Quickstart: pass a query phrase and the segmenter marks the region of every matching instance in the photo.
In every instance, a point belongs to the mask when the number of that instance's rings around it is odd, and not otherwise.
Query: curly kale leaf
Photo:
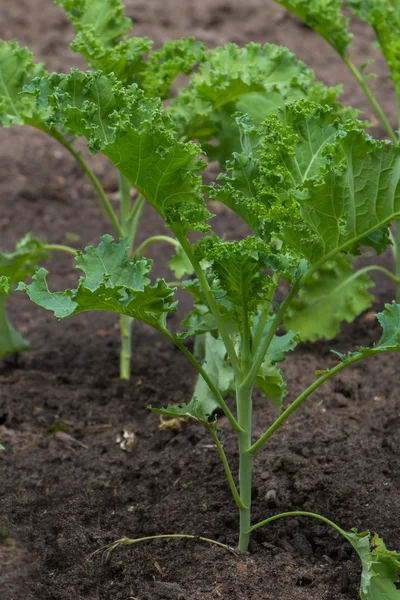
[[[20,47],[16,41],[7,42],[0,40],[0,122],[5,128],[15,124],[19,125],[28,124],[46,131],[45,118],[46,120],[46,111],[39,105],[33,102],[32,99],[22,94],[23,88],[31,82],[35,77],[44,75],[45,71],[42,64],[35,64],[32,53],[26,48]]]
[[[171,84],[179,73],[190,74],[198,61],[203,59],[204,44],[195,42],[193,38],[169,41],[156,51],[151,53],[152,43],[148,38],[130,37],[126,34],[132,27],[131,19],[124,16],[122,3],[118,0],[57,0],[56,3],[64,8],[67,16],[77,32],[75,39],[71,45],[72,50],[83,55],[91,68],[100,70],[107,74],[113,74],[125,84],[137,83],[149,97],[158,96],[164,99],[169,96]]]
[[[344,536],[354,548],[360,558],[362,565],[362,569],[360,591],[360,596],[361,600],[400,600],[400,592],[395,585],[400,581],[398,574],[400,567],[400,553],[388,550],[379,535],[368,532],[358,533],[355,528],[352,532],[341,532]]]
[[[345,54],[353,37],[348,30],[349,19],[344,17],[342,13],[343,5],[343,0],[276,0],[278,4],[282,5],[306,23],[310,27],[316,31],[341,55]]]
[[[31,285],[20,284],[18,289],[27,293],[31,300],[38,305],[52,311],[60,319],[83,312],[94,310],[103,310],[133,317],[149,324],[158,329],[165,328],[167,314],[177,309],[174,300],[174,289],[170,288],[163,280],[158,279],[153,286],[147,276],[151,268],[151,261],[146,259],[132,260],[128,257],[129,240],[125,239],[115,244],[111,236],[105,235],[97,248],[87,247],[84,253],[78,253],[76,266],[85,273],[86,277],[81,277],[77,289],[53,293],[49,291],[46,280],[47,271],[41,268],[33,277]]]
[[[159,99],[145,97],[144,92],[133,85],[126,87],[113,76],[98,72],[88,73],[72,70],[69,75],[53,75],[35,80],[26,93],[34,95],[38,104],[46,106],[50,112],[48,120],[51,125],[65,127],[76,135],[86,137],[91,152],[101,150],[119,170],[154,207],[173,230],[184,234],[191,229],[203,231],[209,230],[206,221],[211,216],[206,208],[201,192],[201,181],[199,174],[206,164],[198,157],[199,147],[190,142],[186,143],[177,141],[174,128]]]

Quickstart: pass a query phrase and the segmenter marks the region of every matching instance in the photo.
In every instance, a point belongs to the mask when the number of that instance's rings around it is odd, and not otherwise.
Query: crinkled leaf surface
[[[343,7],[343,0],[276,0],[278,4],[282,5],[306,23],[310,27],[319,33],[339,54],[344,55],[351,41],[352,36],[348,31],[348,27],[349,19],[343,17],[342,11]]]
[[[269,44],[262,46],[251,43],[243,48],[230,44],[206,52],[198,72],[192,76],[189,86],[181,90],[172,102],[169,110],[177,124],[179,134],[187,139],[196,139],[200,141],[212,160],[219,160],[221,166],[235,152],[240,152],[240,135],[234,124],[233,116],[235,112],[242,112],[250,115],[254,123],[259,126],[267,116],[274,114],[288,102],[307,97],[323,104],[334,105],[338,115],[343,109],[335,100],[340,88],[330,89],[313,81],[313,73],[291,53],[287,49]],[[218,144],[208,145],[211,139],[217,140]]]
[[[400,216],[400,147],[371,139],[357,122],[344,125],[332,120],[332,112],[302,101],[285,108],[279,115],[265,120],[264,134],[258,147],[249,146],[240,158],[242,164],[249,165],[254,175],[251,188],[244,186],[237,160],[230,179],[223,178],[226,188],[212,190],[210,195],[221,199],[242,216],[251,210],[252,202],[258,206],[251,214],[247,221],[267,238],[272,235],[284,242],[284,249],[317,266],[342,251],[356,253],[362,245],[369,245],[381,253],[389,243],[387,232],[388,224]],[[257,224],[257,212],[261,216]],[[230,192],[232,200],[227,199]]]
[[[52,112],[50,120],[54,125],[63,125],[76,134],[86,136],[92,153],[101,150],[130,182],[134,185],[162,216],[166,223],[176,232],[186,233],[189,229],[207,230],[206,222],[210,215],[201,194],[201,180],[198,174],[206,165],[198,157],[199,147],[190,142],[186,143],[177,141],[171,120],[165,113],[160,100],[146,98],[143,92],[134,85],[125,88],[114,76],[107,76],[99,72],[85,73],[74,70],[68,75],[54,75],[36,80],[36,90],[30,92],[36,94],[38,103],[48,105]]]
[[[306,283],[290,306],[285,317],[285,328],[298,332],[303,340],[315,341],[320,338],[331,339],[340,332],[340,328],[343,321],[351,322],[372,304],[373,297],[367,290],[375,285],[365,272],[358,275],[354,270],[354,260],[351,256],[338,255],[335,259],[326,263],[316,271]]]
[[[395,585],[400,581],[398,573],[400,569],[400,553],[388,550],[383,541],[377,534],[371,534],[368,532],[358,533],[355,529],[351,532],[343,532],[343,534],[353,547],[357,553],[362,563],[362,570],[360,590],[360,594],[361,600],[400,600],[400,591]]]
[[[189,74],[197,62],[202,59],[204,52],[204,44],[195,42],[193,38],[168,41],[158,50],[151,53],[152,43],[148,38],[130,37],[126,35],[132,25],[131,19],[124,16],[122,3],[118,0],[57,0],[57,4],[63,6],[69,19],[77,31],[77,35],[71,46],[72,50],[85,56],[90,66],[107,74],[113,73],[119,80],[126,84],[137,83],[143,88],[148,96],[159,96],[166,99],[169,95],[171,84],[180,72]]]
[[[118,244],[114,243],[111,236],[105,235],[97,248],[88,247],[85,254],[79,252],[76,265],[85,272],[86,278],[81,277],[77,289],[53,293],[49,291],[46,280],[47,271],[41,268],[34,276],[31,285],[20,284],[19,289],[26,292],[32,301],[41,306],[54,312],[55,316],[61,319],[83,312],[94,310],[102,310],[134,317],[157,328],[165,327],[167,313],[176,309],[174,298],[174,290],[168,287],[164,280],[157,280],[153,286],[147,276],[151,265],[150,261],[143,259],[137,261],[129,259],[127,254],[128,240],[123,240]]]
[[[25,85],[28,85],[33,78],[39,75],[45,74],[42,64],[34,64],[33,55],[27,48],[23,48],[15,41],[8,42],[0,40],[0,122],[3,126],[8,127],[13,124],[22,125],[26,123],[42,129],[47,130],[44,121],[46,116],[46,112],[41,106],[34,103],[32,99],[21,94]]]

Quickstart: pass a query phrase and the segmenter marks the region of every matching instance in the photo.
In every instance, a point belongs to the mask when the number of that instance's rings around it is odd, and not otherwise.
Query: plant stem
[[[361,73],[347,55],[340,55],[344,62],[351,72],[364,92],[379,119],[386,130],[388,135],[393,143],[397,143],[398,139],[389,122],[385,114],[365,80]]]
[[[252,491],[252,454],[248,451],[251,446],[252,428],[252,387],[245,386],[241,386],[237,376],[236,395],[238,411],[238,418],[239,424],[244,431],[238,434],[239,450],[239,487],[241,500],[245,507],[240,509],[239,551],[244,552],[248,550],[250,537],[251,513]]]
[[[222,397],[221,394],[199,362],[180,340],[166,329],[160,327],[159,331],[165,335],[175,346],[181,350],[202,377],[208,386],[228,420],[236,431],[241,433],[242,429]]]
[[[274,433],[289,417],[311,394],[327,380],[345,368],[355,363],[365,357],[361,353],[346,360],[339,363],[334,367],[327,371],[312,384],[301,394],[290,405],[258,440],[249,448],[249,452],[253,454],[266,443],[266,442]]]
[[[290,512],[280,513],[262,521],[254,525],[250,528],[249,533],[253,532],[259,528],[281,518],[299,516],[303,516],[315,518],[331,526],[342,535],[347,538],[346,532],[333,522],[330,520],[318,514],[304,511],[292,511]]]
[[[280,307],[273,321],[261,347],[258,351],[253,361],[251,368],[247,374],[243,385],[249,385],[253,386],[259,370],[264,359],[266,353],[273,338],[288,307],[300,288],[301,283],[303,278],[295,283],[288,295]]]
[[[124,235],[117,216],[105,192],[98,179],[82,157],[80,153],[73,148],[72,145],[67,142],[62,134],[56,130],[52,130],[48,132],[64,147],[68,150],[81,166],[91,181],[99,197],[104,208],[107,213],[116,232],[119,237],[123,237]]]
[[[133,318],[126,315],[120,315],[120,319],[119,323],[120,331],[121,346],[120,355],[120,378],[129,381],[131,376],[131,338],[132,330]]]
[[[225,324],[221,316],[218,305],[208,283],[201,266],[193,254],[189,242],[182,236],[176,233],[177,238],[181,244],[183,249],[186,253],[193,267],[206,298],[211,311],[216,321],[228,355],[234,369],[239,372],[241,367],[235,348]]]
[[[120,328],[121,347],[120,354],[120,378],[129,381],[131,376],[131,358],[132,332],[133,318],[125,315],[121,315],[119,324]],[[121,223],[121,229],[124,236],[130,236],[130,248],[132,249],[134,241],[132,237],[132,233],[129,227],[129,216],[131,208],[131,183],[119,172],[119,191],[120,201]]]
[[[180,248],[180,243],[175,239],[169,236],[160,235],[156,235],[148,238],[142,242],[134,252],[136,254],[141,254],[146,247],[152,243],[159,242],[163,242],[168,243],[172,245],[177,248]]]
[[[74,256],[78,255],[77,254],[77,250],[65,245],[53,244],[46,244],[42,247],[47,250],[52,251],[60,251],[68,253]]]
[[[231,470],[224,451],[220,441],[213,426],[207,427],[209,432],[212,437],[217,449],[224,467],[228,480],[232,493],[234,499],[240,511],[241,510],[246,510],[246,507],[243,502],[239,494],[235,483],[233,477]]]
[[[253,353],[256,353],[257,351],[263,335],[265,325],[269,317],[269,313],[270,309],[275,293],[278,283],[278,274],[274,272],[273,279],[273,287],[271,293],[271,297],[266,303],[266,304],[262,310],[256,330],[254,335],[253,342]]]
[[[143,195],[139,193],[128,216],[128,222],[129,222],[132,239],[134,241],[136,235],[138,223],[140,217],[146,200]]]

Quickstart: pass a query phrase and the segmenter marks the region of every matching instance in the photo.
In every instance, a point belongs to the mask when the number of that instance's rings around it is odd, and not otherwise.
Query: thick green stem
[[[132,330],[133,318],[125,315],[121,315],[119,324],[120,328],[121,349],[120,352],[120,378],[129,381],[131,376],[131,346]]]
[[[348,68],[353,75],[364,92],[379,119],[386,130],[388,135],[392,141],[392,142],[397,143],[398,139],[385,114],[382,109],[365,80],[365,79],[357,68],[352,62],[347,55],[341,55],[341,57]]]
[[[104,190],[99,181],[79,152],[74,149],[65,139],[62,134],[56,130],[52,130],[48,132],[62,145],[68,150],[81,166],[91,181],[99,197],[104,208],[107,213],[116,232],[119,237],[123,237],[123,232],[117,216]]]
[[[132,334],[133,318],[125,315],[120,315],[120,337],[121,341],[120,360],[120,378],[126,380],[130,380],[131,374],[131,356]],[[131,207],[131,183],[119,172],[119,189],[120,199],[121,225],[122,235],[130,237],[130,248],[132,249],[134,241],[132,235],[132,231],[129,225],[129,218]]]
[[[176,248],[180,248],[180,243],[175,239],[169,236],[159,235],[155,235],[157,236],[152,236],[143,241],[134,252],[136,254],[141,254],[146,247],[152,243],[158,242],[162,242],[167,243],[172,245]]]
[[[252,454],[248,451],[251,446],[252,428],[252,387],[242,387],[238,381],[236,388],[239,424],[244,431],[238,434],[239,448],[239,488],[241,500],[245,507],[240,510],[239,551],[247,552],[250,538],[251,514],[252,490]]]
[[[128,221],[133,242],[134,242],[136,236],[138,224],[145,202],[146,201],[143,195],[139,193],[128,216]]]

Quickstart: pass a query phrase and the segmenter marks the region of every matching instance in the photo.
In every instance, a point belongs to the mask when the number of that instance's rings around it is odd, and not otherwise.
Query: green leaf
[[[90,28],[102,43],[106,45],[115,44],[121,37],[127,31],[131,28],[131,19],[123,15],[123,4],[118,0],[55,0],[55,4],[63,7],[66,12],[67,16],[77,31]]]
[[[169,111],[177,124],[178,134],[187,139],[196,139],[204,144],[213,139],[218,140],[218,146],[212,145],[205,146],[211,159],[220,161],[221,166],[231,155],[232,151],[240,151],[240,140],[231,115],[238,111],[250,113],[255,123],[261,123],[269,114],[273,114],[290,98],[294,99],[304,97],[306,89],[312,84],[313,73],[291,53],[287,49],[269,44],[263,46],[252,43],[243,48],[230,44],[206,52],[198,72],[192,76],[189,86],[180,90],[176,98],[172,100]]]
[[[285,328],[298,332],[303,340],[315,341],[320,338],[331,339],[339,333],[342,321],[351,322],[372,304],[373,296],[366,291],[376,284],[364,273],[359,274],[354,271],[354,261],[350,256],[338,255],[335,259],[326,263],[312,275],[301,289],[298,295],[289,307],[285,317]]]
[[[46,114],[39,105],[35,105],[30,98],[21,94],[25,85],[28,85],[32,79],[39,75],[45,74],[42,64],[35,64],[32,53],[26,48],[21,48],[16,41],[7,42],[0,40],[0,122],[4,127],[8,127],[14,124],[22,125],[26,123],[45,130],[44,119]]]
[[[216,338],[209,333],[205,333],[204,359],[203,368],[206,372],[223,397],[235,394],[235,379],[234,372],[231,365],[229,364],[224,343],[220,338]],[[193,399],[197,399],[199,405],[204,413],[211,415],[219,406],[205,381],[199,374],[193,395]]]
[[[341,55],[345,54],[349,46],[353,36],[348,31],[348,27],[349,19],[343,17],[342,11],[343,5],[343,0],[276,0],[278,4],[282,5],[306,23],[310,27],[316,31]]]
[[[10,290],[10,282],[9,278],[4,276],[0,276],[0,293],[3,293],[8,294]]]
[[[368,23],[373,28],[378,39],[379,45],[389,67],[398,98],[400,98],[400,6],[397,0],[349,0],[349,7],[357,16]]]
[[[31,285],[20,284],[18,289],[27,293],[31,300],[40,306],[54,312],[55,316],[62,319],[75,314],[92,310],[103,310],[133,317],[149,324],[156,328],[165,328],[167,313],[176,310],[176,303],[173,302],[174,290],[168,287],[164,280],[158,279],[152,287],[147,276],[152,262],[144,259],[132,260],[127,256],[128,241],[123,239],[119,244],[113,242],[111,236],[105,235],[97,248],[86,247],[86,254],[78,253],[77,266],[85,272],[86,278],[81,277],[77,289],[53,293],[49,291],[46,280],[47,274],[46,269],[41,269],[33,276]]]
[[[47,257],[47,253],[43,247],[43,242],[34,238],[29,234],[17,243],[15,252],[10,253],[0,252],[0,358],[6,355],[30,350],[30,343],[24,339],[12,325],[6,313],[6,304],[16,285],[21,279],[25,279],[35,272],[38,267],[38,263]]]
[[[0,451],[4,451],[5,450],[4,445],[3,447],[1,443],[0,446]]]
[[[214,236],[207,236],[196,245],[195,252],[198,258],[206,260],[218,283],[218,288],[226,294],[226,299],[234,308],[234,316],[238,323],[242,323],[243,311],[250,317],[255,314],[259,305],[271,292],[272,281],[269,275],[261,271],[268,266],[269,249],[259,238],[249,237],[241,241],[225,242]]]
[[[400,305],[394,301],[390,304],[385,304],[385,309],[381,313],[377,313],[376,316],[383,329],[382,335],[379,341],[372,347],[359,347],[356,351],[348,353],[347,355],[335,352],[340,358],[343,361],[352,360],[369,356],[377,355],[385,352],[398,351],[400,350]]]
[[[354,548],[360,558],[362,565],[362,569],[360,591],[360,596],[361,600],[400,600],[400,590],[396,588],[396,584],[400,581],[398,574],[400,567],[400,553],[388,550],[383,541],[377,534],[372,534],[368,532],[358,533],[356,529],[351,532],[342,532],[344,536]]]
[[[187,255],[183,249],[181,245],[176,247],[175,253],[168,262],[168,266],[174,273],[177,279],[181,279],[185,275],[193,275],[194,271],[193,267]]]
[[[167,408],[154,408],[151,406],[147,406],[151,411],[169,418],[174,418],[191,417],[199,421],[207,422],[209,414],[205,412],[201,406],[196,398],[193,398],[189,404],[182,404],[178,406],[174,405],[168,405]]]
[[[119,170],[154,207],[174,232],[186,233],[189,229],[208,230],[206,222],[210,216],[201,194],[201,180],[198,174],[206,165],[198,156],[199,148],[191,142],[185,143],[177,141],[171,120],[165,113],[160,100],[146,98],[143,92],[135,86],[124,87],[114,76],[107,76],[99,72],[85,74],[74,69],[70,75],[54,75],[36,80],[36,90],[30,89],[37,97],[37,102],[51,108],[52,114],[49,120],[53,125],[64,126],[76,135],[86,136],[92,152],[102,151]]]
[[[57,4],[63,6],[69,19],[77,32],[76,38],[71,45],[72,50],[83,55],[91,67],[102,71],[107,74],[113,74],[125,84],[137,83],[149,97],[158,96],[164,99],[169,96],[171,84],[179,73],[190,74],[196,63],[203,58],[204,44],[195,42],[193,38],[168,41],[158,50],[150,54],[152,43],[148,38],[130,37],[125,35],[132,25],[131,19],[124,16],[122,3],[118,0],[57,0]]]

